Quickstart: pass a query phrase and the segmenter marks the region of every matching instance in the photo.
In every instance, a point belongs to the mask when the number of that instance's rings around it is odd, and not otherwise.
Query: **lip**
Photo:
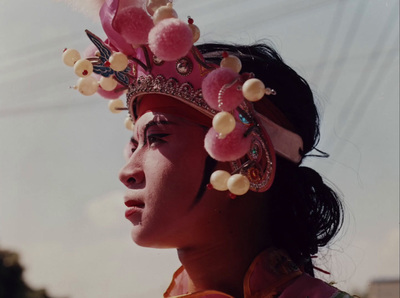
[[[131,199],[126,199],[124,203],[128,208],[133,207],[139,208],[143,209],[145,205],[142,201]]]
[[[128,219],[133,215],[138,212],[142,210],[142,208],[135,207],[132,207],[128,208],[125,212],[125,217]]]
[[[142,210],[143,210],[145,205],[142,201],[131,199],[126,198],[124,203],[128,208],[125,212],[125,217],[133,223],[135,224],[136,223],[140,222],[139,212],[140,214]]]

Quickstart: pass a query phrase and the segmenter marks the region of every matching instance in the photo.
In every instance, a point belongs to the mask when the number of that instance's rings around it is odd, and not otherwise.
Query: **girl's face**
[[[204,139],[206,130],[202,127],[173,114],[145,112],[136,123],[132,139],[126,149],[127,162],[120,173],[120,180],[128,188],[125,197],[126,210],[125,217],[133,223],[132,238],[136,243],[143,246],[160,247],[183,247],[197,244],[205,239],[221,216],[221,212],[229,200],[220,198],[221,193],[214,191],[206,191],[199,203],[194,204],[195,197],[200,190],[207,154],[204,148]]]

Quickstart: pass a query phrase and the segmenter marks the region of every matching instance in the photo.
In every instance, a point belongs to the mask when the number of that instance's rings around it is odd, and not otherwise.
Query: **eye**
[[[132,154],[134,153],[137,148],[137,146],[136,145],[132,145],[130,150]]]
[[[135,139],[131,138],[130,142],[128,144],[127,151],[127,155],[128,153],[129,157],[134,153],[138,146],[138,142]]]
[[[147,141],[150,146],[154,146],[161,143],[165,143],[166,141],[163,139],[168,136],[169,136],[169,134],[161,133],[159,134],[154,134],[148,135],[147,140]]]

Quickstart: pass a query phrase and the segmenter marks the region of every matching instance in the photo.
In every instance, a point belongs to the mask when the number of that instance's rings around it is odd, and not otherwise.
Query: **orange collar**
[[[275,249],[268,249],[257,256],[250,266],[245,276],[243,284],[244,294],[244,298],[249,298],[264,297],[262,298],[275,297],[285,289],[296,278],[302,274],[300,270],[283,251]],[[164,293],[164,297],[172,297],[176,298],[180,297],[195,298],[199,297],[220,298],[233,298],[232,296],[215,290],[209,290],[192,293],[189,293],[189,288],[190,278],[182,265],[175,273],[172,281],[166,292]]]

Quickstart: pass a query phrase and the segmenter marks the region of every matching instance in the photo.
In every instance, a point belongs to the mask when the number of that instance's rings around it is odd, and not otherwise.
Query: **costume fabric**
[[[307,274],[302,272],[288,257],[283,251],[273,249],[262,252],[253,262],[246,273],[243,285],[244,293],[244,298],[304,298],[349,298],[353,297],[322,281]],[[181,297],[188,298],[234,298],[233,296],[214,290],[209,290],[191,293],[189,291],[190,278],[182,265],[175,273],[172,281],[166,292],[164,293],[164,297],[175,298]]]

